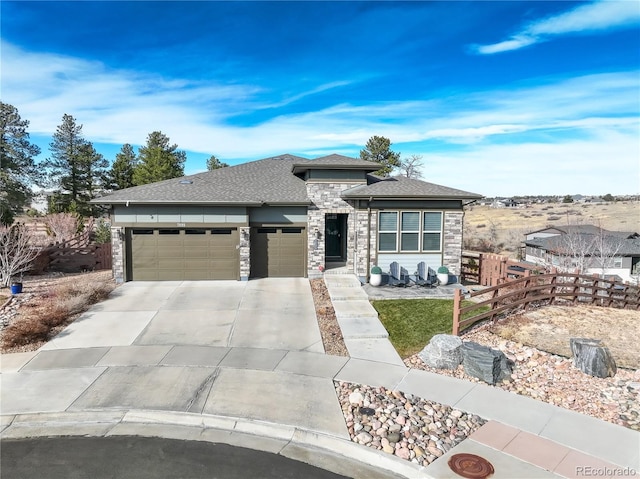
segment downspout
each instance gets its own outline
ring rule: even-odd
[[[371,281],[370,280],[370,272],[371,268],[370,263],[371,241],[371,205],[372,197],[370,197],[368,201],[367,208],[368,225],[367,232],[367,259],[366,263],[367,269],[365,277],[367,282]]]

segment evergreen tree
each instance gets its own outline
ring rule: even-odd
[[[186,153],[183,151],[177,151],[178,146],[176,144],[170,145],[170,139],[159,131],[154,131],[148,135],[146,146],[139,148],[138,163],[134,170],[133,177],[133,181],[134,185],[142,185],[173,178],[179,177],[184,175],[184,164],[186,160]]]
[[[12,224],[14,215],[23,211],[24,207],[29,205],[32,195],[29,185],[36,182],[39,176],[33,157],[40,153],[40,148],[29,142],[29,134],[26,130],[30,122],[21,118],[16,107],[0,101],[0,224]]]
[[[364,160],[380,163],[383,167],[380,169],[374,173],[381,176],[389,176],[393,169],[401,166],[400,157],[400,152],[397,153],[390,150],[391,142],[388,138],[376,136],[372,136],[367,142],[365,149],[360,151],[360,158]]]
[[[211,171],[214,170],[226,167],[230,166],[229,165],[225,163],[220,161],[216,156],[212,155],[207,161],[207,170]]]
[[[89,200],[95,197],[103,187],[105,179],[105,173],[108,163],[101,154],[97,153],[92,144],[84,139],[82,133],[82,125],[77,125],[74,116],[64,114],[62,124],[57,127],[50,146],[51,156],[41,164],[47,171],[49,178],[45,184],[59,189],[53,195],[50,210],[54,212],[64,212],[71,211],[86,215],[95,213],[95,207],[89,204]]]
[[[117,154],[109,173],[109,188],[116,190],[127,188],[134,186],[133,179],[134,170],[138,161],[132,146],[128,143],[122,146],[121,151]]]

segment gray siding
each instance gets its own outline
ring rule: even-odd
[[[329,170],[320,169],[318,170],[309,170],[306,175],[306,180],[358,180],[364,182],[366,181],[366,172],[361,170]]]
[[[272,223],[276,224],[299,223],[307,223],[307,206],[271,206],[273,207],[249,208],[249,221],[252,223]]]
[[[206,223],[248,223],[246,208],[242,207],[226,207],[179,205],[170,206],[154,205],[132,205],[128,207],[123,205],[114,205],[113,224],[124,224],[139,223],[143,224],[166,223],[187,223],[191,224]]]
[[[427,267],[430,267],[437,271],[437,270],[442,264],[442,254],[440,253],[393,254],[378,253],[378,258],[377,265],[385,272],[389,272],[389,265],[394,261],[407,270],[408,274],[414,275],[417,269],[417,263],[424,261]]]

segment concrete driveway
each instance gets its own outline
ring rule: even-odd
[[[45,346],[44,350],[123,346],[177,345],[272,349],[292,351],[324,352],[318,326],[309,281],[303,278],[266,278],[247,282],[223,281],[131,282],[118,287],[106,301],[95,305]]]

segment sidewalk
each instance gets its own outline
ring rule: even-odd
[[[242,284],[215,284],[220,309],[211,317],[197,312],[212,308],[203,284],[176,286],[135,284],[87,312],[87,319],[73,324],[57,341],[36,352],[3,355],[0,362],[2,439],[54,435],[136,435],[219,442],[276,453],[348,476],[374,478],[461,477],[449,470],[448,461],[452,455],[464,452],[481,455],[495,466],[494,478],[547,477],[583,477],[598,470],[605,477],[640,468],[640,433],[485,385],[406,368],[396,355],[380,354],[376,345],[390,342],[373,321],[372,315],[356,309],[365,306],[360,291],[346,276],[336,280],[329,291],[354,358],[331,356],[319,352],[315,335],[299,339],[299,322],[308,320],[309,286],[294,281],[251,283],[250,295]],[[423,467],[351,441],[334,387],[334,381],[344,381],[398,390],[489,419],[488,423],[429,466]],[[207,332],[217,345],[205,345],[198,330],[216,320],[217,328]],[[261,332],[254,340],[248,325],[261,313]],[[145,302],[162,305],[152,318],[145,318]],[[279,310],[262,311],[266,300],[278,296]],[[292,333],[282,337],[272,332],[275,319]],[[168,341],[169,334],[180,339],[178,344]],[[282,297],[282,288],[292,293]],[[117,343],[105,343],[106,336]]]

